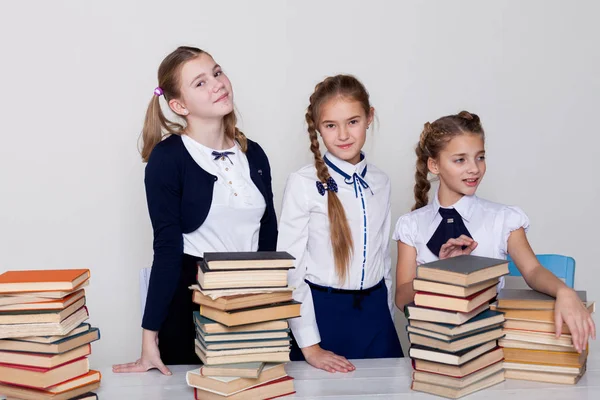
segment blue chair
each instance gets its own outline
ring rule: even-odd
[[[559,278],[564,280],[566,285],[571,288],[574,288],[575,261],[572,257],[554,254],[540,254],[536,256],[541,265],[550,271]],[[522,276],[509,255],[508,259],[509,263],[509,276]]]

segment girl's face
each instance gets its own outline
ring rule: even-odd
[[[201,55],[185,63],[181,69],[180,82],[180,89],[181,97],[178,99],[173,99],[169,102],[172,109],[178,114],[188,118],[221,118],[233,111],[233,93],[231,83],[218,64],[207,54],[201,54]]]
[[[338,158],[353,164],[357,164],[360,160],[360,153],[366,139],[366,131],[373,119],[374,109],[371,108],[368,115],[365,114],[365,110],[359,102],[341,97],[335,97],[326,102],[321,106],[320,113],[320,120],[318,121],[317,128],[328,151]]]
[[[448,190],[456,194],[465,195],[474,195],[486,171],[485,152],[483,139],[481,135],[468,133],[456,136],[449,141],[439,155],[438,159],[429,158],[428,165],[430,172],[440,177],[440,190]]]

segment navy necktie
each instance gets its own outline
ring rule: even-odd
[[[213,157],[214,155],[214,160],[218,160],[219,159],[223,160],[227,159],[233,166],[233,163],[229,157],[229,155],[232,155],[236,153],[229,151],[220,152],[216,151],[214,151],[211,153]]]
[[[427,246],[435,255],[439,257],[439,252],[442,245],[452,238],[457,238],[463,235],[473,238],[467,229],[459,213],[453,208],[448,209],[444,208],[439,208],[439,212],[442,217],[442,220],[431,238],[427,244]]]

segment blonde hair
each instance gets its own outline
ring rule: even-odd
[[[148,106],[144,122],[142,133],[142,142],[141,155],[144,162],[147,162],[154,147],[167,135],[173,134],[180,135],[184,132],[185,126],[179,123],[171,121],[166,118],[161,108],[159,96],[153,95]],[[181,46],[165,57],[161,63],[158,70],[158,85],[162,91],[166,101],[180,97],[180,75],[183,65],[187,62],[198,57],[203,54],[210,56],[210,54],[200,49],[193,47]],[[230,138],[238,142],[244,153],[247,149],[247,140],[245,136],[236,126],[237,122],[237,118],[234,111],[224,116],[225,135]]]
[[[310,103],[307,109],[305,117],[308,127],[308,132],[311,144],[310,149],[313,154],[318,179],[325,184],[330,177],[328,170],[320,151],[317,130],[322,106],[330,99],[337,97],[359,102],[363,108],[367,117],[370,113],[371,107],[367,90],[358,79],[349,75],[337,75],[328,78],[316,85],[314,92],[310,97]],[[348,269],[353,250],[353,242],[350,227],[342,204],[334,191],[327,190],[328,201],[328,215],[330,227],[330,236],[334,257],[336,274],[343,283],[348,275]]]
[[[417,157],[416,166],[414,192],[415,203],[411,210],[422,208],[428,204],[428,195],[431,185],[428,179],[428,158],[438,159],[440,153],[451,139],[462,134],[478,134],[485,140],[483,128],[477,115],[466,111],[462,111],[455,115],[443,116],[432,123],[426,122],[419,141],[416,147],[415,152]]]

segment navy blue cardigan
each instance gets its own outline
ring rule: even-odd
[[[159,143],[152,151],[145,170],[145,181],[147,202],[154,235],[154,256],[142,327],[149,330],[158,331],[165,319],[180,278],[183,253],[183,233],[190,233],[198,229],[205,220],[211,207],[214,183],[218,178],[201,168],[187,151],[180,136],[172,135]],[[276,251],[277,233],[277,222],[273,202],[270,165],[267,157],[262,148],[255,142],[249,140],[246,154],[249,164],[251,179],[264,197],[266,202],[266,209],[260,223],[258,251]]]

